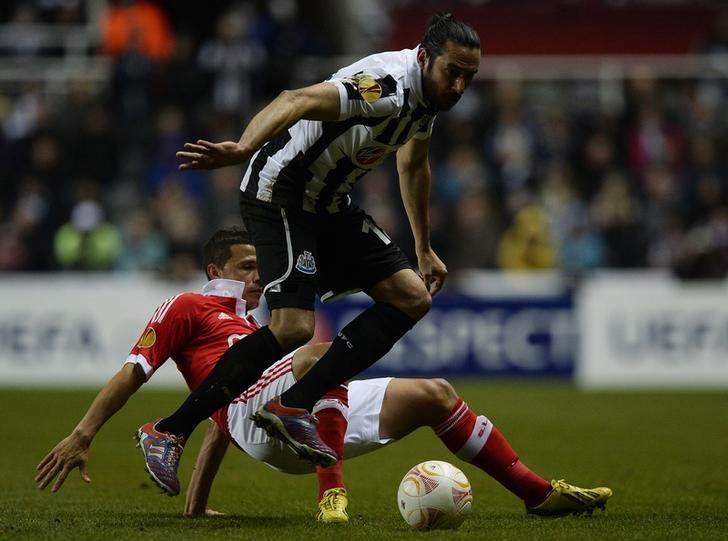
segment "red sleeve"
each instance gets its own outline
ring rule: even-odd
[[[168,299],[157,308],[148,323],[126,361],[138,364],[144,369],[147,379],[169,358],[186,346],[189,341],[195,334],[197,314],[198,312],[194,294],[184,293]]]

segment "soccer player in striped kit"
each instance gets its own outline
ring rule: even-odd
[[[314,302],[317,294],[325,302],[360,289],[376,301],[340,331],[323,358],[295,385],[254,413],[256,424],[294,448],[301,458],[326,466],[337,462],[337,454],[318,437],[311,411],[322,394],[355,376],[382,357],[430,308],[433,296],[442,286],[448,271],[430,245],[429,200],[432,180],[428,157],[431,132],[436,114],[454,107],[476,74],[480,63],[480,40],[475,30],[446,13],[432,18],[420,45],[412,49],[374,54],[338,71],[327,81],[297,90],[283,92],[253,118],[238,141],[187,143],[178,154],[181,169],[212,169],[251,161],[241,183],[241,215],[257,250],[261,280],[272,322],[231,347],[205,380],[170,417],[140,427],[140,437],[154,439],[153,456],[145,456],[147,467],[157,470],[158,478],[174,479],[180,455],[162,451],[169,445],[180,446],[201,421],[235,398],[279,358],[311,339],[314,329]],[[374,220],[352,202],[349,193],[355,182],[392,153],[396,154],[401,193],[414,238],[418,272]]]

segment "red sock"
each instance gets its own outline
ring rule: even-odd
[[[344,452],[344,438],[348,424],[348,389],[345,385],[341,385],[335,389],[326,393],[314,406],[313,411],[319,421],[316,426],[321,440],[337,453],[340,459],[334,466],[327,468],[316,466],[319,487],[318,501],[320,501],[325,491],[332,488],[344,487],[342,467]]]
[[[550,483],[533,472],[519,460],[518,456],[502,435],[485,416],[477,416],[462,399],[458,399],[446,420],[434,429],[436,434],[450,450],[460,458],[483,470],[530,506],[535,506],[543,502],[551,489]]]

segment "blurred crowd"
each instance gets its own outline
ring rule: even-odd
[[[323,58],[340,53],[302,16],[296,1],[246,2],[220,10],[206,35],[186,31],[158,4],[142,0],[110,2],[102,15],[99,52],[112,60],[109,81],[72,80],[63,96],[49,94],[40,82],[19,83],[0,97],[0,271],[94,270],[149,271],[184,280],[197,271],[200,243],[219,226],[239,223],[237,196],[242,167],[209,172],[179,172],[175,152],[186,141],[236,139],[255,110],[281,90],[295,83],[293,68],[300,59]],[[644,66],[617,82],[606,100],[603,80],[531,80],[514,77],[477,81],[453,111],[437,118],[431,156],[435,180],[432,207],[433,245],[451,269],[562,270],[573,277],[600,268],[666,268],[685,278],[723,278],[728,268],[728,138],[726,83],[721,77],[665,80]],[[353,197],[411,254],[410,232],[399,199],[395,166],[391,160],[362,179]],[[11,22],[83,23],[81,0],[40,0],[20,3],[3,15]],[[27,59],[54,53],[37,40],[4,41],[0,53],[4,58]],[[717,39],[709,45],[721,53],[728,42]]]

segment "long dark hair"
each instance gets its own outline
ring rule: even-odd
[[[457,44],[470,48],[480,48],[480,39],[476,31],[470,26],[460,21],[456,20],[452,13],[442,13],[433,16],[430,21],[424,37],[421,41],[421,45],[427,52],[432,61],[443,52],[446,42],[450,40]]]

